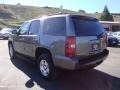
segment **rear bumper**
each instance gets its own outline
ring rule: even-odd
[[[104,51],[98,54],[84,58],[84,59],[75,58],[71,58],[60,56],[54,57],[54,62],[55,66],[66,69],[71,70],[73,70],[85,68],[92,66],[97,66],[98,65],[105,60],[109,53],[109,51],[105,49]]]

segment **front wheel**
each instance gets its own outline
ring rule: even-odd
[[[38,61],[38,66],[40,73],[41,76],[46,80],[54,80],[55,79],[57,75],[57,71],[53,64],[51,55],[49,54],[43,54],[39,56]]]
[[[12,44],[9,44],[8,46],[9,50],[9,54],[11,59],[15,59],[16,57],[15,51]]]

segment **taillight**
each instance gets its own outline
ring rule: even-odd
[[[69,57],[74,57],[75,56],[76,46],[76,38],[74,36],[71,36],[67,37],[65,51],[65,55]]]

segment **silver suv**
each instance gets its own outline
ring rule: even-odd
[[[8,42],[9,52],[11,59],[15,59],[17,55],[22,55],[28,59],[28,60],[33,62],[37,62],[38,67],[40,72],[40,75],[45,79],[49,80],[53,79],[56,75],[57,70],[56,67],[71,70],[86,68],[90,67],[94,67],[98,65],[105,60],[109,52],[106,48],[107,44],[107,36],[103,28],[97,19],[85,16],[77,15],[70,15],[67,14],[63,15],[56,15],[35,19],[28,21],[24,22],[20,29],[10,37]]]

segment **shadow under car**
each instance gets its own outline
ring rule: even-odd
[[[54,81],[49,81],[51,82],[46,81],[41,78],[38,70],[36,66],[27,62],[22,60],[19,58],[20,59],[15,59],[11,60],[11,61],[15,67],[16,67],[26,74],[30,79],[31,80],[26,81],[25,86],[28,88],[32,88],[34,85],[33,81],[34,82],[36,82],[39,87],[40,85],[40,87],[45,89],[46,90],[120,90],[120,78],[115,77],[103,72],[99,71],[95,69],[88,70],[84,70],[80,71],[81,70],[74,71],[62,70],[60,75],[59,75],[58,79],[57,79]]]

